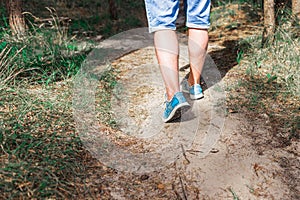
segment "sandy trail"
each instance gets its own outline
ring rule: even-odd
[[[266,151],[262,154],[259,153],[249,137],[244,134],[252,131],[265,133],[270,130],[261,125],[248,122],[242,114],[226,112],[225,98],[227,94],[224,89],[226,85],[226,77],[220,82],[204,90],[205,98],[198,101],[190,101],[192,108],[182,116],[181,120],[166,124],[161,121],[161,114],[163,110],[164,90],[158,67],[156,61],[153,47],[148,47],[129,54],[113,62],[112,66],[119,71],[118,83],[114,92],[118,95],[113,95],[112,102],[112,110],[122,136],[120,142],[128,137],[139,139],[132,147],[126,146],[121,148],[117,146],[111,147],[107,152],[114,152],[113,157],[109,154],[104,160],[103,151],[99,150],[103,142],[98,136],[88,148],[99,161],[118,170],[119,177],[126,174],[127,178],[139,176],[145,173],[152,180],[159,179],[159,184],[155,187],[149,180],[149,184],[157,189],[149,188],[142,183],[134,189],[129,190],[121,186],[111,186],[109,190],[111,196],[115,199],[147,199],[151,198],[160,199],[231,199],[235,198],[244,199],[293,199],[296,194],[292,192],[282,176],[284,170],[276,161],[274,154],[288,155],[286,151],[282,150],[272,151]],[[180,58],[180,66],[187,66],[187,60],[183,54]],[[180,80],[188,73],[188,69],[180,71]],[[214,48],[223,48],[213,44],[210,50]],[[138,152],[131,152],[135,147]]]

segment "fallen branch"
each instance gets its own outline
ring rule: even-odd
[[[181,176],[179,176],[181,186],[183,194],[185,200],[187,200],[187,196],[184,186]]]
[[[188,163],[189,164],[190,164],[190,160],[187,158],[185,149],[184,148],[182,144],[181,145],[182,150],[183,154],[183,155],[185,159]]]

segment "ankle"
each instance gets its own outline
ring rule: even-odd
[[[193,86],[195,83],[193,77],[189,77],[188,80],[188,82],[189,86]]]
[[[196,80],[196,82],[194,78],[189,76],[188,79],[189,86],[192,86],[196,84],[200,84],[200,80]]]
[[[169,102],[170,102],[175,94],[176,93],[171,93],[167,92],[165,95],[166,100]]]
[[[172,99],[176,94],[176,93],[181,92],[179,90],[174,92],[168,92],[168,90],[165,94],[165,98],[169,103]]]

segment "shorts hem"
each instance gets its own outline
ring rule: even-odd
[[[149,27],[149,33],[153,33],[157,31],[164,30],[174,30],[175,32],[176,28],[177,27]]]
[[[188,28],[203,29],[209,29],[210,28],[210,24],[206,25],[208,24],[199,25],[199,24],[186,23],[186,25]]]

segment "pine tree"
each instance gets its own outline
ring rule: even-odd
[[[292,10],[293,14],[297,19],[299,22],[300,18],[300,0],[292,0]]]
[[[114,20],[118,19],[117,8],[117,6],[115,0],[108,0],[109,6],[109,8],[110,18]]]
[[[11,30],[14,35],[19,35],[17,36],[24,34],[26,30],[26,26],[23,14],[22,13],[22,4],[23,4],[22,0],[6,0],[6,5],[9,17],[9,23]]]
[[[262,40],[262,45],[269,44],[267,43],[272,43],[274,39],[275,25],[275,19],[274,4],[274,0],[264,0],[264,28]]]

